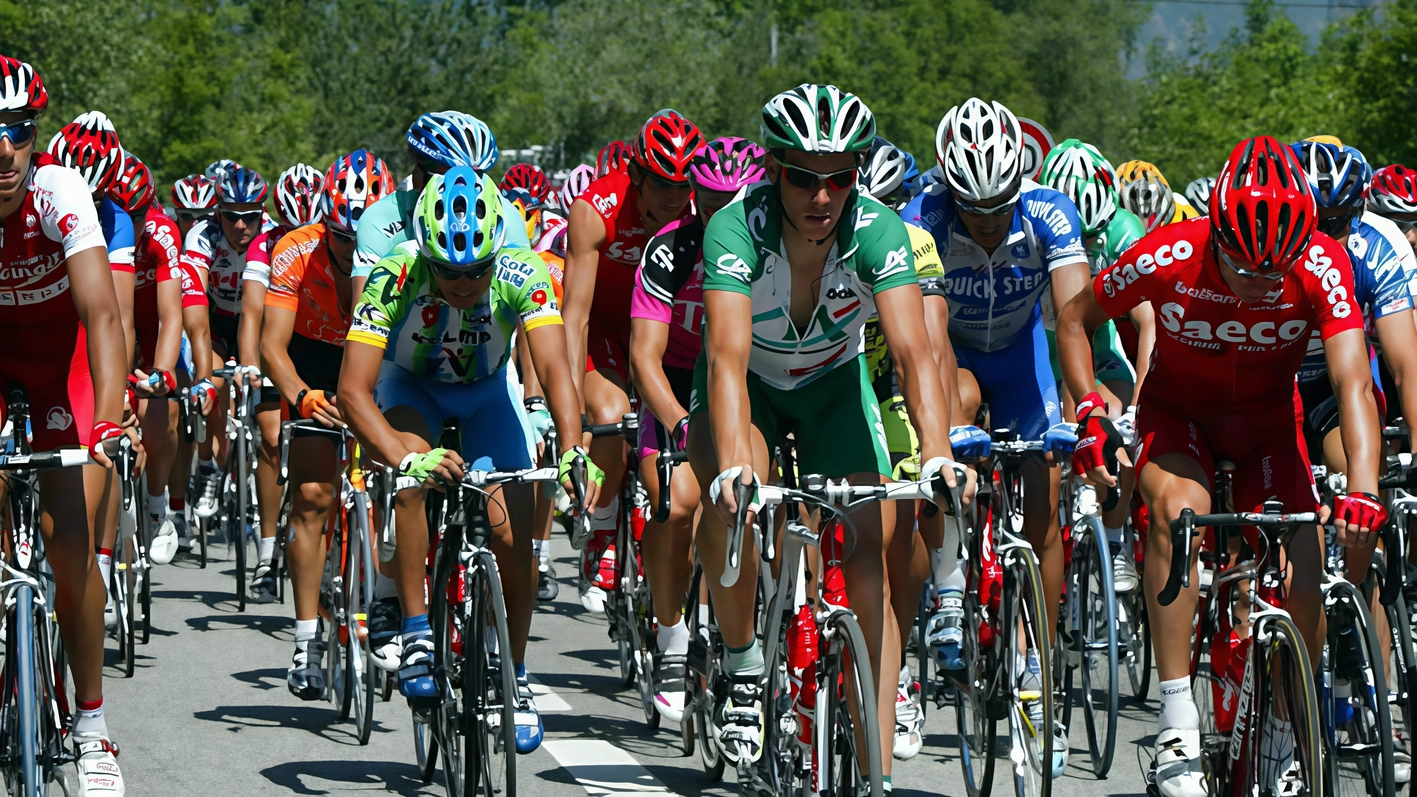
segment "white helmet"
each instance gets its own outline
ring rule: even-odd
[[[1210,197],[1216,181],[1215,177],[1201,177],[1193,181],[1186,187],[1185,195],[1190,204],[1194,207],[1203,215],[1208,215]]]
[[[883,202],[897,193],[903,183],[907,164],[903,152],[883,138],[877,136],[865,165],[860,172],[859,181],[860,190]]]
[[[1126,184],[1121,189],[1121,203],[1124,208],[1138,216],[1145,224],[1148,233],[1170,223],[1175,213],[1175,194],[1158,176],[1147,174]]]
[[[281,174],[276,181],[276,206],[281,219],[287,226],[297,227],[318,222],[322,217],[323,175],[312,167],[303,163],[297,163]]]
[[[1019,123],[1011,111],[998,102],[987,103],[977,98],[972,98],[961,105],[953,107],[943,118],[937,130],[936,139],[937,157],[946,180],[951,189],[966,201],[976,202],[998,197],[1019,181],[1022,175],[1022,143]]]
[[[568,211],[575,200],[581,196],[595,179],[595,168],[588,165],[582,164],[574,168],[567,176],[560,190],[560,200],[563,208]]]

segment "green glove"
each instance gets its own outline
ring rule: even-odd
[[[587,455],[583,448],[577,446],[566,450],[561,457],[558,475],[562,482],[568,478],[572,464],[578,455],[584,458],[586,465],[586,472],[588,480],[600,487],[604,485],[605,474]]]
[[[399,474],[416,480],[421,484],[427,480],[433,471],[442,461],[447,452],[445,448],[436,448],[424,453],[411,453],[400,463]]]

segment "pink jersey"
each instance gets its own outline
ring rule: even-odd
[[[704,314],[702,247],[704,226],[696,216],[671,221],[649,243],[637,272],[631,306],[631,317],[655,320],[669,325],[670,330],[664,358],[665,365],[692,370],[702,347],[701,333]]]

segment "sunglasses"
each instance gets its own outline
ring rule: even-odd
[[[652,173],[648,175],[650,181],[657,189],[662,191],[681,190],[687,190],[691,188],[691,184],[687,181],[674,181],[668,180],[658,175]]]
[[[343,244],[352,244],[356,242],[357,238],[357,234],[353,232],[336,229],[332,227],[327,226],[327,231],[332,239]]]
[[[262,212],[260,210],[245,212],[222,210],[220,213],[223,219],[230,223],[235,224],[244,222],[249,225],[261,222]]]
[[[1271,282],[1277,282],[1283,279],[1288,271],[1280,271],[1264,272],[1242,268],[1222,249],[1217,246],[1217,250],[1221,260],[1229,269],[1242,279],[1261,279]]]
[[[430,258],[425,257],[429,269],[435,277],[448,281],[455,281],[461,279],[477,279],[485,275],[493,265],[496,258],[496,253],[466,266],[455,266]]]
[[[29,144],[35,137],[38,128],[34,119],[26,119],[9,124],[0,124],[0,139],[9,139],[14,147],[22,147]]]
[[[1317,221],[1317,228],[1322,232],[1337,239],[1346,239],[1351,232],[1353,223],[1358,213],[1354,212],[1326,218],[1320,217]]]
[[[800,189],[809,190],[817,188],[822,182],[826,183],[828,190],[833,191],[843,191],[852,188],[857,182],[857,168],[851,168],[827,174],[821,173],[782,162],[783,175],[791,185]]]
[[[956,194],[952,194],[959,212],[978,217],[993,216],[1004,216],[1012,213],[1019,200],[1019,194],[1015,193],[1012,198],[1000,205],[989,208],[983,208],[965,201]]]
[[[213,212],[209,209],[191,209],[177,208],[176,213],[181,220],[190,222],[209,217]]]

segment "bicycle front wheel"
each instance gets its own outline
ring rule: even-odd
[[[1255,700],[1245,717],[1243,757],[1234,762],[1226,790],[1234,784],[1257,785],[1259,794],[1306,794],[1312,797],[1324,797],[1324,777],[1321,773],[1323,743],[1313,672],[1303,639],[1293,621],[1286,616],[1272,615],[1263,620],[1263,630],[1255,638],[1267,640],[1267,644],[1256,643],[1251,647]],[[1237,718],[1236,733],[1242,732]]]
[[[1047,797],[1051,792],[1053,733],[1053,698],[1051,653],[1041,575],[1032,549],[1016,549],[1009,558],[1005,571],[1001,624],[1010,652],[1004,653],[1013,699],[1008,714],[1011,747],[1008,761],[1012,767],[1015,791],[1019,797]]]
[[[1393,735],[1383,661],[1383,655],[1364,596],[1346,581],[1332,585],[1326,602],[1328,655],[1326,670],[1326,685],[1321,698],[1320,714],[1322,718],[1328,793],[1342,797],[1361,795],[1388,795],[1394,793]]]
[[[348,540],[344,588],[346,602],[345,614],[349,624],[349,642],[346,648],[346,668],[350,682],[350,694],[353,705],[357,736],[361,745],[367,745],[372,731],[372,718],[379,672],[374,665],[372,651],[367,642],[367,619],[374,574],[370,560],[367,505],[363,492],[354,495],[354,537]]]
[[[1077,612],[1072,639],[1080,652],[1080,689],[1093,773],[1099,778],[1105,778],[1113,762],[1118,708],[1118,641],[1116,615],[1117,604],[1108,548],[1095,533],[1102,531],[1099,522],[1085,540],[1082,550],[1075,544],[1073,554],[1075,563],[1081,558],[1080,579],[1069,588],[1076,588]]]
[[[495,560],[490,551],[480,550],[467,571],[469,605],[465,620],[464,666],[462,672],[463,727],[466,733],[465,794],[469,797],[514,797],[516,793],[515,711],[519,700],[504,600]]]
[[[868,783],[870,797],[882,797],[882,769],[875,685],[864,637],[854,616],[848,612],[838,611],[829,616],[821,638],[825,644],[819,664],[822,668],[821,687],[816,699],[815,737],[821,791],[841,795],[859,794]]]

